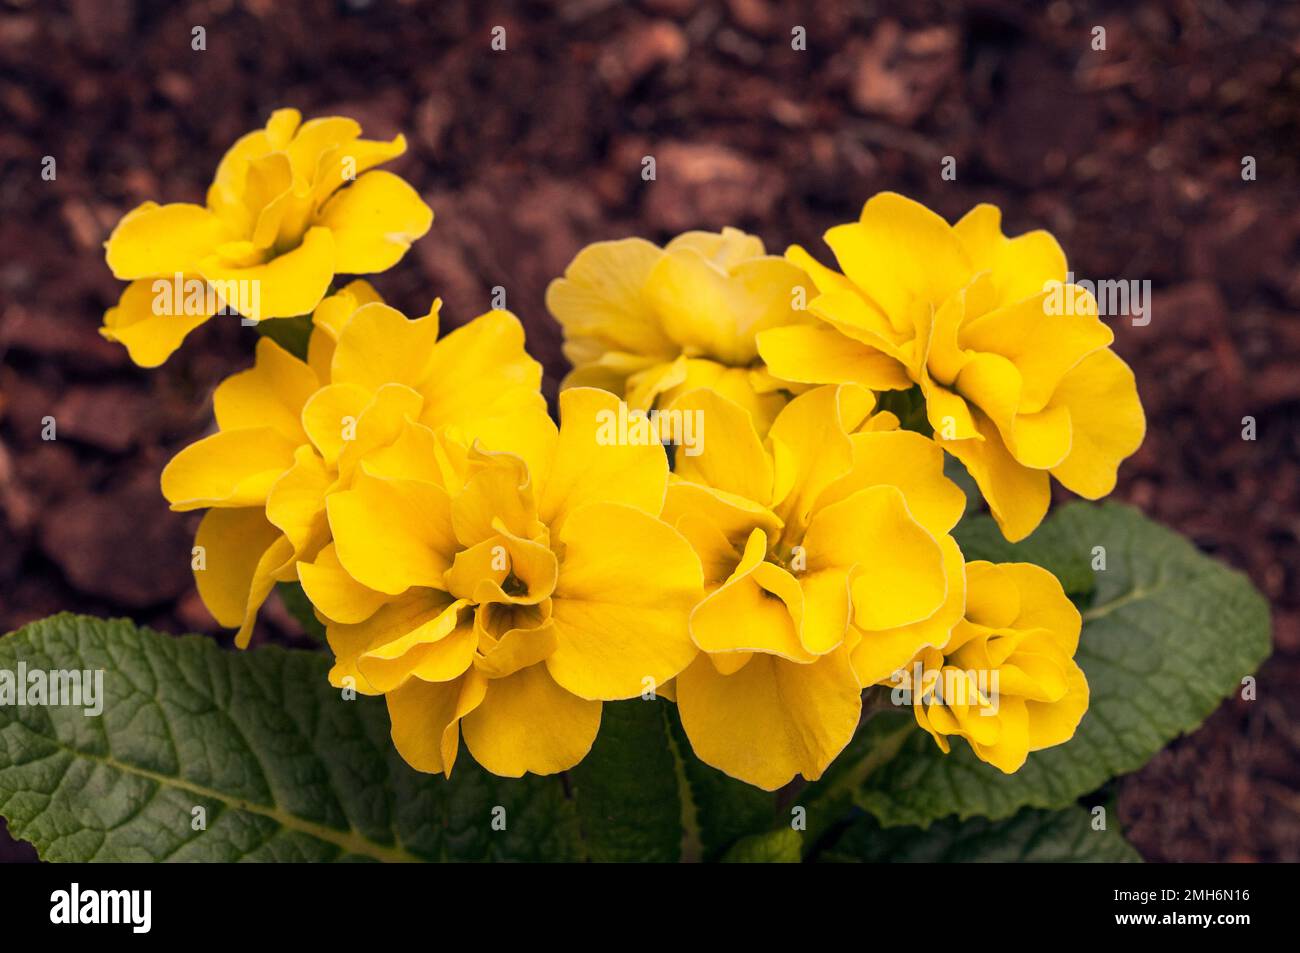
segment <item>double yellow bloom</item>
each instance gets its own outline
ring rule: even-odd
[[[386,698],[397,750],[419,770],[451,773],[462,738],[476,761],[499,775],[561,772],[580,762],[596,739],[603,701],[662,695],[673,700],[698,758],[763,789],[820,777],[858,729],[864,689],[904,691],[919,723],[945,752],[956,735],[998,770],[1015,772],[1031,751],[1069,740],[1087,708],[1088,685],[1074,659],[1081,619],[1050,572],[1025,564],[967,563],[952,534],[966,501],[943,471],[945,450],[966,464],[1008,538],[1026,536],[1046,512],[1050,476],[1087,497],[1109,492],[1119,462],[1139,445],[1144,425],[1132,378],[1086,295],[1067,315],[1044,307],[1049,286],[1065,279],[1064,255],[1046,232],[1006,239],[996,209],[981,205],[955,225],[892,193],[868,201],[861,220],[826,233],[844,273],[824,268],[799,248],[771,257],[758,239],[735,230],[685,233],[662,248],[634,238],[584,249],[546,293],[573,365],[553,424],[518,320],[494,310],[439,338],[439,302],[415,321],[387,306],[364,280],[327,293],[336,274],[386,270],[429,225],[432,213],[400,179],[370,171],[340,191],[343,180],[401,152],[404,144],[364,142],[350,119],[300,120],[284,109],[223,159],[205,207],[145,205],[126,216],[107,245],[110,267],[132,282],[104,328],[143,364],[163,361],[197,320],[145,311],[146,283],[175,272],[212,284],[236,275],[265,283],[261,318],[311,314],[312,332],[303,359],[262,338],[254,366],[223,381],[214,396],[217,431],[181,451],[162,473],[163,490],[175,510],[206,509],[196,540],[195,573],[204,604],[247,645],[257,610],[277,581],[299,581],[328,632],[335,686]],[[647,441],[610,427],[632,409],[699,420],[698,443],[665,454],[658,423]],[[904,431],[876,394],[916,387],[935,435]]]
[[[855,381],[874,387],[919,385],[936,441],[966,465],[1008,540],[1021,540],[1041,522],[1050,500],[1049,475],[1080,495],[1096,500],[1114,489],[1118,464],[1139,447],[1146,429],[1132,371],[1109,347],[1114,333],[1098,319],[1096,301],[1084,289],[1068,284],[1065,256],[1051,234],[1038,230],[1009,240],[1001,231],[999,210],[980,204],[953,226],[914,201],[884,192],[866,203],[859,221],[830,229],[825,236],[844,273],[823,267],[796,245],[786,255],[811,275],[820,293],[808,306],[822,325],[765,330],[757,335],[758,351],[776,377],[805,384]],[[901,377],[897,384],[879,384],[878,363],[883,356]],[[1063,296],[1071,307],[1055,307]]]
[[[412,242],[429,231],[434,214],[406,182],[386,171],[367,171],[406,152],[404,136],[387,142],[360,139],[361,128],[352,118],[330,117],[303,122],[297,109],[276,110],[265,127],[241,137],[221,160],[204,204],[146,202],[124,216],[106,243],[107,263],[116,277],[130,282],[117,306],[106,313],[101,334],[126,346],[133,361],[144,367],[159,366],[177,349],[186,335],[213,315],[212,307],[243,311],[246,318],[258,320],[307,315],[321,302],[336,275],[380,273],[398,263]],[[165,285],[180,284],[174,294]]]
[[[427,316],[413,321],[382,303],[370,285],[358,280],[317,307],[306,362],[298,359],[266,337],[258,342],[255,367],[224,380],[213,396],[218,431],[183,449],[162,472],[162,491],[176,511],[207,509],[196,537],[196,578],[200,595],[219,623],[238,627],[237,644],[247,645],[257,610],[277,581],[296,581],[298,563],[315,558],[330,539],[325,498],[352,485],[372,457],[394,444],[408,420],[451,429],[466,441],[508,433],[525,414],[544,418],[545,404],[538,391],[542,368],[523,351],[523,327],[508,311],[489,312],[439,340],[438,302]]]

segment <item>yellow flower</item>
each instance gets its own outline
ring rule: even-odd
[[[687,541],[659,518],[669,471],[661,446],[601,445],[598,418],[616,408],[616,397],[588,387],[562,393],[559,429],[544,414],[520,415],[515,432],[490,445],[484,440],[472,447],[409,419],[388,452],[368,460],[351,488],[331,495],[326,505],[334,542],[299,570],[305,591],[327,623],[327,636],[336,656],[331,683],[386,697],[396,747],[417,770],[451,774],[462,733],[474,760],[497,775],[548,774],[570,768],[586,755],[598,731],[602,701],[637,697],[675,677],[697,653],[687,634],[687,614],[702,595],[701,568]],[[511,452],[495,452],[483,446],[509,447]]]
[[[911,694],[916,719],[946,754],[950,749],[949,736],[965,737],[978,758],[1009,774],[1019,770],[1030,752],[1064,743],[1072,737],[1088,706],[1089,690],[1085,675],[1074,660],[1082,619],[1053,574],[1028,563],[994,564],[978,561],[967,564],[967,607],[946,648],[925,648],[891,683]]]
[[[687,232],[661,248],[640,238],[595,243],[582,250],[547,290],[546,306],[565,329],[564,353],[574,367],[564,386],[598,386],[625,398],[632,410],[649,410],[695,388],[710,387],[752,412],[762,433],[785,402],[784,384],[773,379],[760,361],[753,338],[758,331],[808,320],[796,306],[798,294],[809,294],[809,280],[803,271],[778,256],[767,255],[760,239],[730,227],[719,233]]]
[[[773,375],[796,383],[856,382],[872,385],[882,358],[894,366],[898,388],[919,384],[936,440],[965,465],[980,488],[1005,536],[1014,541],[1027,535],[1039,524],[1049,504],[1049,474],[1078,494],[1095,500],[1113,490],[1119,463],[1139,447],[1146,427],[1132,372],[1109,347],[1114,335],[1097,317],[1096,301],[1080,287],[1066,285],[1066,260],[1054,238],[1040,230],[1010,239],[1001,233],[999,210],[980,204],[953,226],[917,203],[892,193],[880,193],[865,204],[860,221],[831,228],[824,236],[843,270],[843,275],[816,263],[801,247],[791,247],[786,256],[810,274],[820,293],[808,306],[824,323],[818,327],[798,326],[759,331],[758,349]]]
[[[389,142],[362,140],[357,122],[338,116],[302,122],[298,110],[281,108],[272,115],[265,128],[242,136],[220,162],[205,205],[144,203],[123,217],[106,243],[106,259],[115,277],[130,281],[117,306],[106,313],[101,334],[126,346],[135,363],[149,368],[163,363],[188,333],[220,309],[258,320],[308,314],[320,303],[336,274],[367,274],[387,270],[399,261],[413,241],[428,232],[434,214],[412,188],[392,173],[368,170],[405,152],[402,135]]]
[[[708,595],[692,612],[689,631],[703,654],[676,680],[675,695],[683,725],[698,757],[730,775],[770,791],[799,774],[815,780],[851,738],[860,720],[861,688],[892,673],[924,646],[945,644],[964,607],[963,556],[949,533],[964,509],[962,492],[942,475],[943,451],[922,435],[897,429],[897,419],[887,413],[875,414],[872,393],[854,385],[819,387],[792,400],[776,418],[764,443],[744,409],[705,389],[682,396],[672,409],[704,415],[704,451],[695,457],[679,454],[663,516],[689,540],[701,558]]]
[[[367,283],[359,280],[319,303],[305,363],[266,337],[258,341],[255,366],[223,381],[213,395],[218,431],[181,450],[162,472],[162,491],[175,511],[207,509],[196,537],[195,574],[200,596],[219,623],[238,628],[237,645],[246,646],[257,610],[276,582],[296,580],[298,562],[314,558],[330,540],[325,508],[328,495],[351,485],[363,463],[393,444],[409,419],[436,428],[450,427],[465,440],[494,440],[514,430],[521,415],[546,416],[540,391],[541,367],[524,352],[522,326],[510,312],[490,311],[439,340],[439,301],[423,319],[411,320],[383,303]]]

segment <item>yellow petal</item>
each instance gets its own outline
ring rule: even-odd
[[[942,536],[937,539],[943,554],[943,570],[948,587],[943,603],[933,614],[921,620],[893,628],[870,630],[858,630],[860,638],[852,649],[851,660],[856,674],[864,687],[874,684],[893,683],[892,676],[920,652],[931,647],[942,648],[949,643],[954,629],[962,623],[967,591],[962,552],[951,536]]]
[[[218,426],[224,431],[268,426],[296,443],[305,443],[306,436],[301,423],[303,406],[319,386],[318,378],[308,365],[296,358],[269,338],[263,337],[257,342],[255,367],[226,378],[214,391],[214,411]]]
[[[387,600],[386,594],[372,590],[355,581],[343,568],[337,556],[334,544],[330,543],[323,548],[312,562],[300,562],[297,567],[299,578],[304,590],[315,608],[332,621],[345,624],[361,622],[373,615]]]
[[[669,414],[691,415],[691,419],[699,422],[695,455],[679,450],[675,458],[675,472],[681,479],[701,484],[765,505],[772,501],[773,477],[772,461],[765,451],[750,415],[741,407],[710,390],[695,390],[677,399],[668,410]]]
[[[475,660],[476,668],[489,678],[501,678],[513,674],[523,668],[542,662],[554,652],[558,640],[553,625],[549,618],[542,624],[535,627],[514,627],[503,633],[496,643],[484,649],[480,646],[481,655]],[[480,605],[480,612],[491,607]]]
[[[359,465],[372,454],[394,443],[419,415],[423,402],[421,395],[404,384],[388,383],[379,387],[374,396],[357,417],[355,427],[344,434],[345,440],[338,459],[338,467],[341,483],[349,485]]]
[[[789,524],[801,527],[805,525],[821,492],[851,470],[853,457],[852,444],[848,435],[867,415],[873,403],[870,393],[851,385],[819,387],[794,399],[779,415],[768,436],[775,467],[774,510]]]
[[[323,152],[320,156],[315,168],[315,176],[311,196],[317,207],[324,203],[335,191],[365,172],[404,153],[407,145],[404,136],[400,134],[389,142],[359,139],[341,143]]]
[[[308,558],[314,556],[329,539],[329,531],[325,511],[326,494],[333,483],[333,476],[326,468],[320,457],[307,445],[297,447],[293,464],[270,489],[267,499],[266,514],[271,523],[281,530],[292,545],[296,558]]]
[[[541,775],[553,774],[573,767],[588,753],[598,733],[602,703],[576,697],[558,685],[542,663],[519,670],[510,676],[488,681],[487,692],[482,704],[464,718],[463,727],[466,745],[477,762],[492,773],[507,777],[519,777],[528,772]]]
[[[546,292],[546,308],[564,328],[566,339],[589,338],[598,345],[588,359],[595,360],[604,349],[613,349],[640,355],[655,355],[671,359],[679,350],[663,331],[655,311],[642,292],[651,271],[664,254],[663,250],[641,238],[593,243],[582,249],[565,270],[564,276],[551,282]]]
[[[802,315],[793,308],[795,289],[807,287],[809,280],[805,273],[781,257],[767,256],[743,261],[725,268],[703,256],[696,248],[680,245],[668,249],[649,276],[644,291],[668,335],[686,354],[707,356],[732,366],[749,364],[757,355],[753,336],[761,330],[801,321]]]
[[[1133,372],[1112,350],[1101,350],[1087,357],[1063,378],[1052,398],[1052,405],[1069,408],[1072,432],[1072,442],[1069,455],[1051,473],[1070,490],[1090,499],[1097,499],[1114,490],[1118,465],[1140,446],[1145,434],[1145,417],[1138,396]]]
[[[317,218],[317,224],[333,232],[334,238],[334,267],[339,273],[364,274],[385,271],[402,259],[412,242],[428,232],[433,220],[433,212],[412,187],[396,175],[383,171],[371,171],[359,177],[356,182],[336,194],[326,202]]]
[[[231,282],[248,283],[242,286],[255,289],[256,305],[246,317],[257,320],[310,314],[321,300],[335,273],[333,238],[327,228],[310,228],[299,246],[262,264],[249,267],[232,267],[214,255],[203,260],[197,270],[210,282]]]
[[[1088,708],[1090,693],[1086,677],[1077,664],[1070,660],[1067,665],[1067,688],[1065,696],[1058,701],[1049,703],[1034,701],[1026,701],[1028,721],[1028,745],[1031,752],[1066,742],[1071,739]]]
[[[378,301],[358,307],[341,331],[332,360],[330,380],[335,383],[348,383],[373,391],[387,383],[399,383],[419,390],[428,377],[430,359],[440,331],[437,313],[412,321],[395,309]]]
[[[128,285],[115,307],[109,309],[104,316],[104,324],[100,331],[102,336],[125,346],[133,362],[139,366],[150,368],[159,366],[178,348],[188,333],[209,319],[209,314],[180,314],[160,313],[156,306],[158,296],[154,280],[142,279]],[[164,280],[168,290],[172,287],[172,281]]]
[[[670,482],[662,518],[686,538],[702,561],[706,583],[717,584],[727,579],[735,569],[751,532],[758,527],[774,538],[780,535],[781,521],[770,510],[744,498],[707,487],[674,479]]]
[[[128,280],[200,271],[199,263],[221,244],[235,237],[220,218],[203,206],[181,203],[161,205],[148,201],[125,215],[114,229],[105,245],[107,262],[115,277]]]
[[[769,655],[756,655],[736,673],[722,676],[703,656],[679,676],[675,686],[681,721],[697,757],[731,776],[766,790],[776,790],[799,774],[812,781],[819,777],[852,737],[860,717],[861,695],[843,648],[804,666]]]
[[[1017,613],[1013,625],[1019,629],[1041,629],[1050,632],[1059,649],[1065,656],[1073,657],[1077,649],[1082,621],[1078,610],[1065,593],[1058,578],[1042,567],[1026,563],[998,564],[997,569],[1013,580],[1017,590]]]
[[[820,263],[800,245],[787,246],[785,257],[811,277],[818,291],[824,292],[843,290],[852,290],[853,285],[845,276]]]
[[[835,227],[826,233],[825,240],[833,250],[844,274],[899,327],[913,300],[919,300],[937,305],[965,284],[972,272],[968,257],[952,229],[943,219],[923,206],[896,193],[884,192],[875,196],[865,204],[859,222]]]
[[[450,501],[445,490],[432,484],[403,480],[385,480],[362,474],[357,477],[351,489],[328,496],[327,511],[339,561],[353,578],[371,589],[396,595],[413,586],[441,587],[443,574],[450,566],[458,545],[451,530]]]
[[[261,508],[210,509],[200,522],[194,545],[200,549],[204,568],[194,570],[199,594],[210,613],[222,626],[235,627],[241,625],[247,611],[252,580],[259,561],[281,534],[266,519]]]
[[[331,384],[316,391],[303,406],[301,417],[302,427],[329,467],[336,466],[340,455],[349,440],[354,439],[359,418],[372,399],[371,392],[354,384]]]
[[[297,444],[270,427],[217,432],[184,448],[164,468],[161,477],[162,492],[177,512],[213,506],[240,507],[264,504],[272,486],[293,464]]]
[[[542,374],[541,365],[527,354],[524,348],[524,330],[518,319],[508,311],[496,310],[480,316],[448,334],[432,349],[420,388],[426,400],[420,421],[435,429],[450,424],[456,424],[469,444],[481,435],[479,424],[499,418],[511,418],[529,412],[544,412],[545,402],[539,391]],[[518,452],[514,444],[488,448]]]
[[[1009,360],[1021,374],[1023,389],[1018,409],[1023,413],[1034,413],[1046,406],[1062,377],[1090,353],[1109,346],[1114,334],[1095,314],[1051,314],[1046,293],[1040,293],[967,322],[958,333],[960,347],[980,352],[997,354]]]
[[[857,383],[875,390],[904,389],[912,384],[904,367],[896,360],[876,348],[847,337],[833,327],[794,325],[759,332],[756,346],[771,373],[785,380],[810,384]]]
[[[326,151],[357,138],[362,129],[355,120],[344,117],[321,117],[309,120],[301,124],[284,150],[296,178],[309,181],[314,179],[319,161]]]
[[[943,474],[943,450],[933,441],[911,431],[882,431],[852,433],[853,457],[852,470],[825,490],[819,498],[819,505],[827,506],[869,486],[896,486],[902,491],[909,511],[916,520],[935,536],[945,534],[955,526],[964,512],[966,498],[959,487]]]
[[[1042,291],[1046,282],[1064,282],[1066,275],[1066,258],[1055,238],[1040,229],[1008,240],[1001,232],[1001,213],[995,206],[982,204],[975,207],[953,226],[953,230],[965,249],[975,270],[989,271],[1000,301],[1008,303],[1020,300]]]
[[[813,661],[813,656],[799,641],[803,610],[803,597],[796,581],[778,567],[764,562],[766,539],[762,531],[755,529],[748,540],[741,563],[725,583],[696,606],[690,617],[691,640],[703,651],[710,654],[761,652],[801,662]]]
[[[667,457],[660,444],[637,445],[621,440],[617,425],[620,401],[612,395],[590,388],[572,388],[561,393],[559,437],[550,471],[537,479],[539,518],[550,526],[553,535],[561,533],[565,522],[576,509],[590,503],[610,502],[623,504],[657,517],[662,507],[666,490],[668,469]]]
[[[852,584],[856,625],[866,629],[887,629],[926,619],[942,604],[947,592],[947,580],[943,568],[943,553],[936,539],[912,518],[901,491],[897,487],[877,486],[862,490],[815,513],[804,540],[809,568],[815,571],[824,568],[857,569]]]
[[[667,525],[628,505],[600,502],[573,509],[560,536],[565,548],[552,608],[558,645],[546,664],[558,683],[581,697],[608,700],[632,697],[673,677],[688,664],[697,651],[688,634],[687,615],[703,594],[702,569],[687,541]]]
[[[962,462],[978,486],[1003,534],[1009,541],[1016,542],[1028,535],[1036,528],[1046,513],[1050,499],[1050,480],[1046,471],[1027,468],[1016,461],[1006,448],[996,428],[988,418],[977,413],[974,423],[984,440],[939,441],[944,448]]]
[[[342,688],[350,684],[344,679],[353,678],[359,691],[372,694],[382,690],[371,685],[359,666],[362,656],[385,660],[397,660],[419,647],[444,640],[457,628],[464,603],[441,591],[425,588],[413,588],[397,596],[386,599],[375,612],[356,623],[329,623],[326,628],[327,640],[336,657],[335,665],[330,674],[332,684]],[[389,688],[401,683],[401,679],[390,680]]]
[[[461,720],[481,703],[486,692],[486,680],[471,670],[466,676],[455,681],[431,683],[412,678],[399,688],[385,696],[392,726],[392,741],[405,761],[417,770],[429,773],[442,773],[450,777],[457,754]]]
[[[308,363],[315,372],[322,383],[331,381],[331,366],[336,343],[350,317],[361,305],[376,302],[382,303],[382,299],[369,283],[361,279],[356,279],[339,291],[324,298],[312,313],[313,330],[308,345]]]

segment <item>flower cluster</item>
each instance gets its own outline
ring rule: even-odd
[[[308,121],[282,110],[224,158],[205,207],[145,205],[125,217],[107,246],[113,273],[134,280],[104,328],[142,363],[158,363],[180,342],[190,319],[141,315],[139,282],[175,271],[211,283],[245,272],[265,282],[261,318],[310,314],[310,336],[301,355],[263,337],[252,368],[229,377],[214,393],[217,431],[179,452],[162,474],[163,491],[175,510],[206,510],[196,538],[196,580],[205,605],[247,645],[257,610],[277,582],[299,582],[327,631],[334,685],[386,699],[396,748],[418,770],[451,773],[462,740],[477,763],[502,776],[563,772],[583,759],[598,733],[603,701],[662,696],[674,702],[696,757],[764,790],[821,776],[858,730],[868,689],[907,705],[944,751],[960,735],[980,759],[1011,773],[1034,751],[1069,740],[1088,706],[1088,684],[1074,659],[1081,618],[1049,571],[1024,563],[967,562],[952,533],[968,503],[944,469],[947,453],[969,470],[1008,540],[1028,535],[1046,512],[1050,477],[1086,497],[1110,491],[1119,462],[1140,444],[1144,423],[1133,380],[1085,292],[1065,316],[1044,306],[1050,287],[1066,280],[1064,255],[1046,232],[1005,238],[996,208],[979,206],[954,226],[897,194],[873,197],[859,220],[826,233],[842,271],[827,269],[798,247],[770,256],[759,239],[736,230],[685,233],[662,248],[637,238],[585,248],[546,293],[572,365],[551,420],[519,320],[495,310],[439,337],[439,303],[412,321],[358,279],[329,294],[335,274],[383,271],[430,225],[431,213],[400,179],[371,171],[337,193],[344,158],[362,170],[401,152],[402,143],[365,143],[349,119]],[[888,391],[903,391],[924,413],[901,421]]]

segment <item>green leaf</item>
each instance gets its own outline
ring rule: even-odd
[[[723,861],[729,863],[800,863],[802,858],[803,836],[791,827],[786,827],[763,833],[750,835],[742,839],[726,852]]]
[[[410,770],[393,749],[383,700],[363,697],[348,701],[325,680],[329,662],[323,653],[267,648],[239,653],[222,651],[213,641],[195,636],[175,638],[118,621],[62,614],[0,638],[0,670],[103,670],[103,715],[90,718],[74,707],[0,707],[0,811],[13,835],[34,844],[44,859],[55,861],[140,861],[512,859],[572,860],[580,856],[576,814],[556,778],[498,779],[485,774],[462,750],[451,781]],[[206,830],[193,830],[196,807],[206,812]]]
[[[805,848],[811,850],[831,831],[846,819],[854,805],[856,793],[872,773],[895,757],[901,748],[916,731],[916,721],[910,710],[901,711],[890,708],[878,708],[869,714],[850,742],[831,764],[819,780],[810,784],[796,799],[795,805],[804,808],[807,831]],[[885,689],[870,689],[864,699],[864,705],[870,706],[883,695],[887,704]]]
[[[295,357],[305,361],[307,356],[308,344],[313,327],[310,314],[296,317],[269,319],[258,322],[256,328],[259,334],[274,341]]]
[[[733,778],[695,758],[674,704],[665,710],[670,727],[675,750],[679,754],[684,798],[684,814],[689,817],[690,832],[697,842],[695,856],[687,853],[686,859],[712,861],[721,858],[726,850],[746,835],[765,832],[772,828],[775,820],[776,800],[772,794]]]
[[[682,842],[682,805],[679,793],[674,754],[671,749],[663,710],[668,702],[636,699],[603,705],[600,732],[588,756],[571,771],[579,817],[590,859],[598,861],[630,861],[675,862],[680,859]]]
[[[911,826],[884,828],[874,819],[867,815],[855,822],[833,848],[823,852],[819,859],[831,862],[1112,862],[1137,862],[1141,859],[1117,829],[1093,830],[1091,814],[1082,807],[1072,806],[1058,811],[1023,809],[1010,818],[994,821],[979,817],[964,821],[948,818],[937,822],[924,830]]]
[[[987,518],[969,520],[957,533],[968,559],[1032,561],[1054,572],[1083,606],[1084,626],[1077,658],[1089,681],[1091,705],[1072,741],[1031,755],[1022,770],[1008,776],[976,759],[964,742],[954,742],[952,755],[944,756],[926,734],[916,729],[895,758],[871,775],[857,795],[858,802],[886,825],[925,825],[946,815],[1008,817],[1022,807],[1062,807],[1116,775],[1136,770],[1173,738],[1198,726],[1270,652],[1268,604],[1243,575],[1198,552],[1189,542],[1124,505],[1074,503],[1061,508],[1027,540],[1015,546],[1004,541]],[[1092,571],[1094,547],[1105,548],[1106,570]]]
[[[316,616],[315,612],[300,583],[296,582],[280,582],[276,584],[276,591],[286,609],[302,626],[305,633],[323,644],[327,643],[325,627]]]

